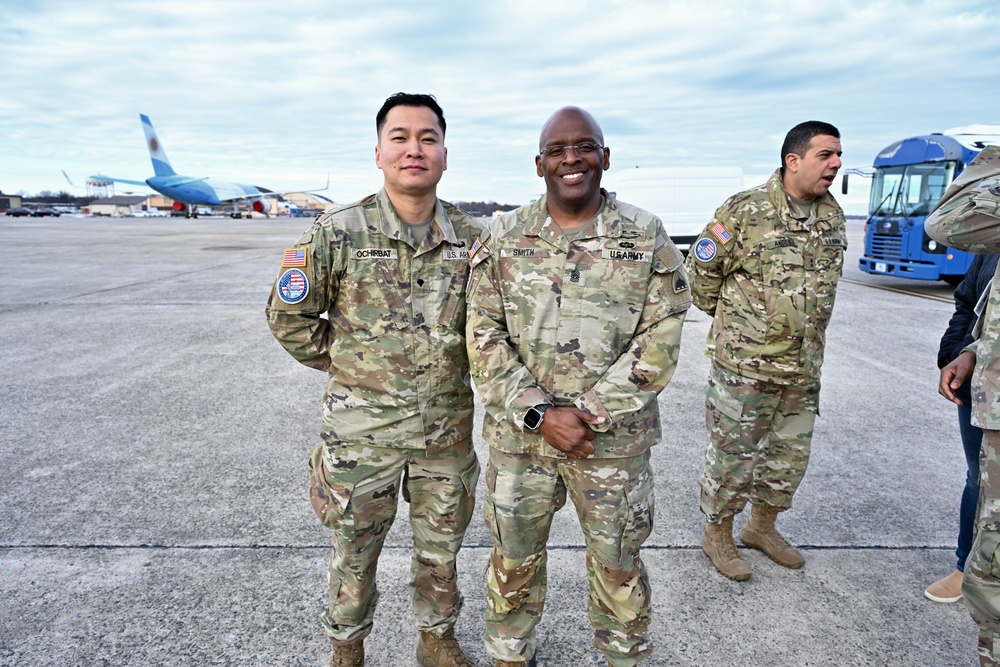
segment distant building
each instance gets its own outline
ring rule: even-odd
[[[15,195],[8,195],[0,194],[0,212],[5,212],[9,209],[22,207],[22,197]]]
[[[146,196],[116,196],[93,200],[89,206],[89,211],[91,215],[118,217],[127,217],[132,215],[137,211],[144,210],[144,205],[149,198]]]
[[[284,200],[293,204],[298,207],[313,210],[319,212],[336,208],[338,205],[326,198],[318,195],[301,192],[289,193],[282,196]]]

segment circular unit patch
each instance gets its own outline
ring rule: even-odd
[[[696,243],[694,250],[696,258],[701,261],[706,262],[714,259],[717,253],[717,246],[711,239],[703,238]]]
[[[304,300],[308,293],[309,287],[307,278],[303,271],[293,268],[286,271],[278,280],[278,295],[281,300],[288,304],[296,304]]]

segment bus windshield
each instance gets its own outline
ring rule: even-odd
[[[947,161],[899,166],[877,167],[874,176],[869,211],[871,216],[902,216],[927,215],[944,193],[954,176],[955,161]]]

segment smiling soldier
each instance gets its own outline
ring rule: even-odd
[[[733,517],[751,502],[751,518],[740,534],[744,545],[760,550],[784,567],[801,568],[805,560],[775,529],[776,514],[789,508],[806,469],[818,403],[826,329],[830,320],[846,247],[843,211],[828,191],[841,165],[840,131],[828,123],[809,121],[790,129],[781,148],[782,165],[765,184],[738,194],[726,201],[693,245],[687,261],[695,305],[713,318],[706,352],[713,361],[706,392],[706,422],[710,437],[701,484],[701,509],[709,521],[702,542],[704,552],[723,575],[741,581],[750,578],[750,570],[738,554],[732,533]]]
[[[495,219],[472,250],[467,337],[472,371],[485,408],[484,436],[489,446],[485,515],[494,543],[487,569],[486,647],[498,666],[534,665],[536,626],[541,617],[546,591],[546,545],[554,513],[571,497],[584,532],[590,593],[588,607],[596,644],[614,667],[629,667],[649,655],[650,586],[638,551],[653,527],[653,485],[648,450],[661,436],[657,396],[672,376],[678,359],[682,323],[691,300],[681,256],[655,215],[616,200],[599,185],[611,157],[599,125],[589,113],[573,106],[558,110],[542,127],[536,169],[547,188],[541,200]]]
[[[436,188],[447,165],[444,115],[433,96],[398,93],[388,98],[376,116],[376,166],[383,171],[384,187],[379,193],[325,214],[287,251],[267,308],[270,331],[298,362],[329,374],[324,400],[322,443],[313,449],[310,461],[313,506],[322,523],[333,530],[333,551],[329,566],[330,603],[321,620],[332,643],[331,667],[359,667],[364,664],[363,640],[371,633],[378,594],[374,576],[382,546],[395,517],[399,493],[409,502],[413,541],[410,590],[418,631],[417,662],[423,667],[470,667],[474,665],[457,644],[453,629],[463,602],[457,586],[456,558],[474,509],[474,491],[479,469],[471,438],[473,407],[464,334],[469,249],[482,229],[462,211],[436,197]]]

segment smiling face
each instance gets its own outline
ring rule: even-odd
[[[435,112],[431,108],[399,105],[389,110],[376,147],[376,166],[383,171],[385,187],[390,196],[401,194],[412,196],[421,196],[436,193],[436,187],[447,167],[447,150],[444,146],[444,134]]]
[[[600,187],[602,172],[609,168],[610,150],[603,147],[595,151],[582,154],[577,150],[568,150],[562,156],[540,155],[535,157],[537,174],[545,180],[547,198],[551,213],[553,208],[569,213],[590,212],[595,215],[600,204]],[[581,144],[592,144],[603,146],[604,140],[602,131],[596,120],[587,111],[574,107],[566,107],[553,114],[545,124],[540,135],[539,148],[543,151],[554,146],[573,146]]]
[[[827,193],[842,164],[840,157],[842,152],[840,139],[829,135],[820,134],[812,137],[804,155],[800,156],[793,152],[785,156],[785,169],[783,180],[786,191],[792,196],[805,201],[811,201]]]

